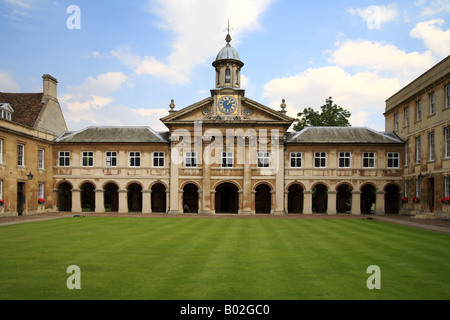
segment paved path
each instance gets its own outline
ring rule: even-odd
[[[371,215],[352,216],[348,215],[335,215],[331,216],[327,215],[293,215],[275,216],[271,215],[251,216],[223,215],[206,216],[196,215],[180,215],[154,214],[149,215],[137,214],[129,215],[83,213],[82,216],[103,216],[126,217],[180,217],[213,218],[242,218],[249,219],[254,218],[291,219],[373,219],[381,221],[399,224],[447,234],[450,234],[450,220],[432,219],[417,219],[407,216]],[[50,220],[72,217],[76,214],[70,213],[63,214],[59,213],[52,213],[33,216],[13,217],[0,217],[0,226],[23,223],[28,223],[37,221]]]

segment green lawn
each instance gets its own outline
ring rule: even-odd
[[[0,227],[0,299],[131,299],[208,300],[227,299],[246,300],[341,299],[450,299],[450,236],[373,220],[301,219],[233,219],[98,217],[75,217]],[[81,290],[69,290],[66,285],[67,269],[71,265],[78,265],[81,270]],[[369,276],[366,271],[372,264],[381,268],[381,290],[369,290],[365,284]]]

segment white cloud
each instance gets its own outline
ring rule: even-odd
[[[420,0],[415,3],[416,6],[421,7],[421,15],[424,16],[433,16],[442,13],[446,13],[450,12],[450,0],[434,0],[430,2],[432,3],[427,3],[430,1],[424,0]]]
[[[159,27],[173,34],[171,54],[163,60],[153,56],[140,57],[132,54],[125,48],[120,48],[111,52],[122,62],[135,70],[136,74],[141,75],[147,74],[166,79],[172,83],[184,84],[189,82],[192,71],[195,66],[209,62],[211,57],[216,55],[220,47],[225,45],[225,37],[224,28],[228,19],[230,19],[232,30],[233,46],[237,45],[242,34],[259,28],[259,17],[274,0],[231,0],[227,1],[215,0],[186,0],[182,2],[178,0],[155,0],[150,2],[150,11],[160,18]]]
[[[441,19],[432,19],[432,20],[421,22],[416,25],[414,29],[410,32],[410,36],[413,38],[423,39],[425,46],[435,54],[442,58],[447,57],[450,53],[450,29],[444,30],[440,27],[445,24],[445,21]]]
[[[19,90],[19,86],[17,82],[6,72],[0,72],[0,92],[18,92]]]
[[[288,115],[296,117],[297,113],[308,107],[318,110],[328,97],[332,97],[334,102],[352,113],[350,121],[353,126],[368,126],[378,130],[384,130],[384,119],[382,115],[385,109],[385,100],[399,90],[409,82],[434,65],[436,61],[430,52],[406,52],[393,45],[365,40],[346,40],[338,43],[334,51],[326,51],[329,56],[328,62],[332,65],[316,68],[311,68],[297,75],[275,79],[267,83],[264,88],[264,95],[269,101],[271,107],[278,111],[281,99],[286,98]]]
[[[368,118],[367,113],[372,112],[379,114],[383,113],[385,106],[384,102],[386,98],[391,95],[397,90],[401,88],[400,82],[396,79],[385,78],[379,75],[375,72],[362,72],[351,75],[342,68],[337,66],[328,66],[315,69],[311,68],[300,74],[295,76],[276,79],[272,80],[265,85],[264,92],[265,97],[269,98],[271,107],[278,110],[281,99],[285,98],[286,100],[288,114],[293,117],[296,117],[297,113],[308,107],[318,110],[328,97],[332,97],[335,103],[348,110],[353,114],[354,125],[362,125]]]
[[[364,8],[351,8],[347,11],[353,15],[359,15],[366,23],[368,28],[373,29],[380,29],[382,24],[394,20],[398,16],[398,12],[396,4],[390,4],[386,5],[382,5],[380,6],[376,5],[372,5],[368,7]]]
[[[76,86],[68,86],[67,92],[59,97],[59,100],[65,112],[66,117],[73,122],[79,122],[83,120],[90,121],[95,124],[99,124],[103,120],[96,115],[95,110],[100,110],[114,101],[115,98],[108,96],[120,89],[122,85],[126,82],[127,78],[122,72],[108,72],[110,73],[101,74],[96,78],[90,77],[80,85]]]
[[[380,42],[365,40],[347,40],[341,43],[337,43],[337,49],[331,53],[328,61],[342,67],[352,67],[361,70],[381,72],[388,74],[399,79],[403,83],[410,81],[435,64],[436,62],[432,54],[428,51],[423,53],[415,52],[408,53],[391,44],[384,44]]]

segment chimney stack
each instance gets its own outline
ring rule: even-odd
[[[42,76],[43,80],[43,91],[44,97],[52,98],[57,101],[57,85],[58,81],[53,77],[51,75],[45,74]]]

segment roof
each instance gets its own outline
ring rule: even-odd
[[[89,127],[76,132],[65,132],[56,139],[55,142],[74,143],[168,143],[167,136],[165,133],[162,134],[152,130],[150,127]]]
[[[226,60],[230,59],[235,60],[239,60],[240,62],[240,58],[237,52],[231,45],[227,44],[225,47],[220,50],[216,58],[216,61],[221,60]]]
[[[405,143],[393,132],[379,132],[369,128],[363,127],[308,127],[297,133],[289,132],[287,134],[287,138],[286,143],[304,143],[327,144],[333,143],[334,144],[401,144]]]
[[[11,121],[23,125],[30,127],[34,127],[39,116],[45,104],[42,99],[44,93],[4,93],[0,92],[0,103],[7,103],[13,108],[14,112],[11,117]]]

